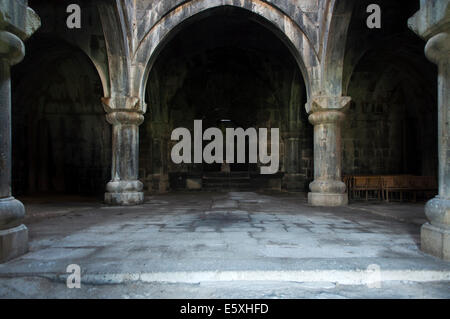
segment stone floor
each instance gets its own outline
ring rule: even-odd
[[[328,298],[450,298],[450,264],[424,254],[419,250],[420,227],[425,221],[422,204],[358,202],[343,208],[321,208],[308,206],[305,197],[299,194],[275,194],[244,192],[223,193],[176,193],[148,197],[143,205],[132,207],[109,207],[95,200],[74,197],[54,198],[21,198],[28,208],[26,224],[30,231],[30,253],[0,266],[0,298],[6,298],[81,298]],[[67,277],[66,269],[71,263],[81,266],[82,289],[69,289],[64,285]]]

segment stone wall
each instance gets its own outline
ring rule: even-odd
[[[376,83],[367,80],[367,74],[356,72],[354,76],[355,84],[348,89],[354,99],[343,126],[343,168],[345,174],[411,174],[436,176],[437,169],[436,116],[436,109],[427,109],[432,107],[432,93],[428,102],[426,96],[419,93],[414,97],[406,96],[401,83],[396,82],[394,71],[392,69],[388,76],[381,79]],[[372,86],[377,92],[370,91]],[[409,82],[403,82],[406,86]],[[422,90],[418,86],[416,90]]]

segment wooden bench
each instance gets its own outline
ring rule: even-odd
[[[351,199],[362,198],[369,199],[369,193],[371,192],[375,193],[378,200],[383,199],[381,200],[389,201],[393,199],[395,194],[397,194],[400,201],[404,200],[406,195],[411,195],[413,201],[417,201],[417,193],[423,193],[426,200],[429,195],[434,195],[436,192],[438,187],[436,178],[432,176],[397,175],[376,175],[372,176],[368,175],[348,175],[343,178],[344,183],[346,184],[348,193]]]
[[[369,198],[369,192],[375,192],[377,199],[381,199],[381,178],[378,176],[353,176],[350,183],[349,194],[351,191],[351,198],[355,198],[357,194],[360,198],[362,193],[367,201]]]
[[[382,191],[384,200],[390,202],[390,196],[393,193],[399,193],[400,201],[403,201],[403,196],[405,191],[410,191],[411,189],[410,183],[411,175],[395,175],[391,176],[382,176]]]

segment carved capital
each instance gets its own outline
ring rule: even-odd
[[[105,97],[101,98],[102,103],[104,108],[107,113],[118,111],[132,112],[145,113],[140,103],[140,99],[136,97],[130,96],[118,95],[114,95],[110,97]]]
[[[338,110],[342,112],[348,107],[351,101],[351,98],[346,96],[313,96],[307,104],[306,107],[308,113],[312,113],[322,111],[327,111]]]
[[[112,97],[104,97],[101,99],[104,108],[107,113],[107,121],[111,124],[116,125],[120,124],[125,125],[132,125],[130,124],[138,125],[142,124],[144,120],[143,112],[146,110],[141,107],[140,98],[120,95],[116,95]]]
[[[421,0],[420,5],[420,10],[415,13],[408,21],[408,25],[411,30],[424,39],[427,40],[439,33],[449,31],[450,21],[450,2],[447,0]]]
[[[25,54],[25,48],[24,44],[20,38],[12,33],[8,32],[9,31],[0,30],[0,58],[7,60],[10,65],[18,64],[23,58]]]
[[[323,124],[335,124],[340,122],[344,120],[345,119],[345,115],[343,112],[339,111],[318,111],[320,112],[315,112],[310,115],[309,118],[310,123],[314,125]]]
[[[6,1],[0,1],[0,29],[6,30],[14,34],[20,38],[24,41],[30,37],[41,25],[41,22],[39,17],[31,8],[27,6],[27,1],[19,0],[8,0]]]
[[[138,125],[142,124],[144,120],[144,116],[140,113],[131,111],[114,111],[108,114],[107,113],[106,118],[109,123],[113,125]]]
[[[429,40],[426,45],[425,49],[425,53],[428,59],[434,63],[438,65],[449,60],[450,58],[450,34],[446,32],[441,33],[437,34],[431,38]]]

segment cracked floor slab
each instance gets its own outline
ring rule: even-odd
[[[415,205],[412,214],[408,215],[412,205],[358,203],[342,208],[311,207],[300,194],[239,192],[225,193],[179,193],[147,197],[145,204],[134,207],[111,207],[90,201],[67,204],[70,209],[60,209],[65,205],[60,202],[56,205],[50,201],[24,201],[28,210],[35,213],[25,222],[30,232],[30,251],[23,256],[0,266],[0,296],[22,296],[13,287],[15,282],[20,283],[23,278],[53,278],[46,286],[54,284],[55,288],[65,281],[67,265],[76,264],[81,267],[83,277],[96,279],[91,283],[112,282],[114,278],[136,278],[136,285],[143,278],[154,278],[163,285],[165,278],[176,278],[182,286],[197,277],[199,284],[222,281],[217,287],[239,281],[246,290],[255,282],[302,282],[305,286],[299,290],[304,292],[306,283],[331,283],[350,286],[362,283],[360,275],[374,264],[385,274],[398,274],[384,279],[388,283],[411,280],[411,285],[426,285],[426,281],[444,284],[450,276],[450,264],[420,252],[420,227],[415,221],[421,217]],[[435,293],[449,297],[450,290],[444,289]],[[123,282],[124,295],[131,282]]]

